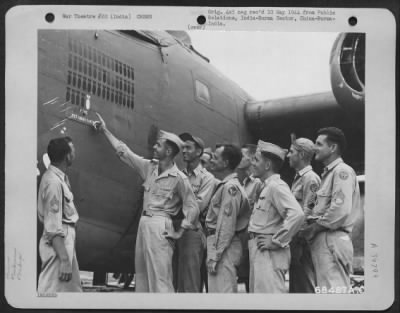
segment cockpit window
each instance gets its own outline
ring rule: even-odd
[[[195,80],[195,85],[196,99],[202,102],[204,102],[208,104],[211,104],[209,90],[207,85],[198,80]]]

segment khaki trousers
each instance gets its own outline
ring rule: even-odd
[[[177,242],[178,248],[178,265],[177,270],[178,288],[178,292],[189,292],[196,293],[201,292],[201,265],[203,258],[206,242],[205,236],[201,228],[197,230],[187,230]]]
[[[262,251],[257,248],[257,243],[256,238],[249,240],[250,273],[249,282],[249,289],[250,293],[287,293],[288,291],[285,285],[285,273],[288,271],[290,262],[290,248],[285,248],[274,250],[268,250]]]
[[[221,258],[218,262],[216,268],[216,274],[212,274],[208,273],[208,293],[237,293],[237,272],[236,267],[239,265],[242,253],[242,249],[240,240],[236,234],[232,240],[230,245],[226,249],[223,253]],[[207,249],[210,249],[212,244],[215,242],[215,235],[210,235],[212,236],[207,237]]]
[[[64,241],[69,259],[72,265],[72,277],[70,281],[66,282],[59,279],[60,260],[57,255],[54,249],[51,245],[47,244],[42,235],[39,244],[39,252],[42,264],[41,271],[39,276],[38,289],[38,293],[72,292],[81,292],[82,290],[79,272],[79,268],[75,250],[75,239],[76,235],[75,228],[70,225],[63,224],[63,229],[65,234]]]
[[[310,244],[312,258],[316,274],[316,287],[329,289],[338,287],[341,288],[345,287],[350,288],[350,273],[352,272],[353,250],[352,242],[348,234],[342,231],[325,231],[317,234]]]
[[[136,292],[155,292],[170,293],[174,292],[172,277],[172,259],[175,243],[173,240],[166,239],[164,234],[172,230],[172,222],[170,218],[162,216],[142,216],[139,223],[135,252],[135,262]]]

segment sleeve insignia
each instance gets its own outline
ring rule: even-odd
[[[227,205],[226,207],[225,205],[224,212],[227,216],[230,216],[232,213],[232,205]]]
[[[318,190],[318,185],[316,183],[312,183],[310,186],[310,191],[314,193]]]
[[[347,172],[343,171],[342,170],[339,174],[339,178],[343,180],[347,180],[348,176],[349,176]]]
[[[57,196],[53,196],[52,200],[50,202],[50,210],[55,213],[57,213],[59,210],[59,200],[55,197]]]
[[[237,192],[238,192],[237,188],[235,186],[231,186],[230,188],[229,186],[228,192],[232,197],[236,196]]]
[[[340,190],[336,192],[335,192],[333,196],[333,200],[336,205],[340,205],[339,206],[344,204],[345,197],[344,193]]]

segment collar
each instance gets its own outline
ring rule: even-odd
[[[172,164],[174,165],[170,168],[166,170],[157,177],[157,179],[164,177],[171,176],[177,177],[179,170],[175,163]],[[156,175],[158,172],[158,166],[154,169],[156,169]]]
[[[324,168],[324,171],[326,168],[326,171],[330,171],[331,170],[339,164],[344,162],[343,161],[343,160],[340,156],[339,158],[333,161]]]
[[[229,180],[236,179],[238,178],[237,173],[233,173],[231,174],[230,174],[223,179],[222,182],[223,183],[225,183],[229,181]]]
[[[197,167],[192,171],[194,172],[189,173],[186,167],[185,169],[184,167],[183,171],[185,174],[185,175],[189,176],[193,173],[196,177],[202,172],[203,168],[201,164],[199,163]]]
[[[243,184],[246,185],[251,182],[255,180],[255,178],[252,174],[246,177],[245,178],[243,181]]]
[[[280,174],[274,174],[272,175],[265,180],[264,183],[265,186],[269,184],[272,181],[280,179]]]
[[[312,166],[310,165],[308,165],[301,170],[296,173],[300,176],[304,176],[303,175],[312,170]]]
[[[54,166],[50,164],[49,168],[47,168],[51,171],[63,181],[65,181],[65,176],[66,176],[64,172],[61,171],[61,170]]]

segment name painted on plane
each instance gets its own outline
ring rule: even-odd
[[[79,122],[86,125],[93,126],[95,125],[96,121],[92,120],[82,116],[77,115],[79,114],[72,113],[68,118],[75,121]]]

